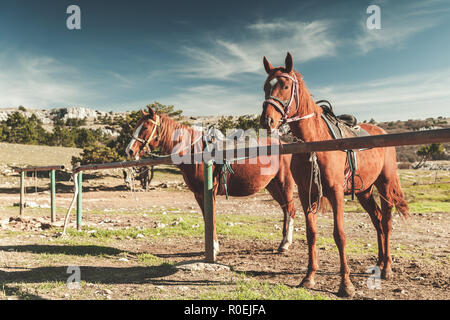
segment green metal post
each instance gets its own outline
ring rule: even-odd
[[[215,262],[213,232],[214,228],[213,223],[213,192],[212,169],[212,161],[204,162],[204,212],[205,234],[205,256],[206,262]]]
[[[56,193],[55,178],[55,170],[51,170],[50,174],[51,188],[51,221],[53,224],[56,220],[56,206],[55,197]]]
[[[20,173],[20,201],[19,205],[20,207],[20,211],[19,213],[21,217],[22,215],[24,210],[25,192],[25,173],[26,172],[22,171]]]
[[[74,178],[78,180],[74,183],[78,183],[78,187],[77,206],[77,230],[81,231],[82,217],[82,172],[79,172],[76,178]]]

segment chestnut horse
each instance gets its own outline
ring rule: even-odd
[[[405,218],[409,217],[408,206],[404,198],[397,171],[396,158],[396,151],[394,147],[367,149],[356,153],[358,166],[356,173],[362,180],[362,190],[357,191],[356,196],[363,208],[368,212],[377,232],[378,248],[378,258],[377,265],[381,270],[382,279],[388,279],[391,274],[391,266],[392,262],[389,243],[392,229],[392,209],[394,205],[402,214]],[[262,126],[273,131],[277,130],[282,123],[288,123],[293,134],[302,140],[307,142],[333,139],[326,122],[320,117],[323,111],[313,100],[303,81],[301,74],[293,70],[293,62],[292,57],[288,52],[284,67],[273,67],[264,56],[263,63],[268,76],[264,85],[265,97],[261,119]],[[345,186],[346,152],[340,151],[316,152],[322,187],[323,196],[328,199],[333,209],[334,221],[334,239],[339,251],[341,280],[338,296],[353,296],[354,288],[349,277],[350,272],[347,261],[345,251],[346,240],[343,221],[344,205],[344,194],[350,194]],[[311,205],[311,199],[315,200],[319,199],[319,187],[315,185],[311,189],[311,164],[309,160],[310,154],[294,154],[291,163],[291,171],[298,188],[299,197],[305,213],[309,259],[307,273],[300,285],[311,289],[315,284],[314,277],[318,267],[316,248],[316,215],[317,203]],[[371,135],[386,134],[384,130],[374,125],[368,124],[360,124],[361,128],[365,130]],[[380,194],[381,208],[376,203],[372,193],[374,184]]]
[[[296,211],[293,201],[293,195],[295,184],[290,171],[291,155],[273,156],[257,156],[257,161],[241,160],[230,165],[234,172],[230,174],[227,183],[227,191],[230,196],[246,196],[254,194],[265,188],[280,205],[284,213],[283,238],[278,250],[282,252],[287,250],[292,241],[293,225]],[[133,137],[128,146],[126,152],[132,158],[142,157],[145,153],[158,148],[164,153],[181,157],[187,153],[201,152],[204,148],[205,144],[199,131],[195,132],[193,128],[178,122],[165,115],[156,113],[150,106],[147,112],[142,111],[142,117],[138,122],[134,131]],[[203,192],[204,176],[204,168],[203,161],[177,164],[182,173],[185,182],[194,195],[204,215],[204,196]],[[216,233],[215,222],[215,199],[217,194],[224,194],[223,190],[219,191],[219,175],[220,167],[214,164],[213,169],[213,206],[214,258],[219,251],[219,245]],[[258,145],[266,145],[270,143],[280,144],[278,140],[273,139],[265,141],[258,139]]]

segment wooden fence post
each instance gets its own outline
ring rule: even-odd
[[[55,197],[56,193],[55,178],[55,171],[54,169],[50,171],[51,197],[51,221],[53,224],[56,220],[56,201]]]

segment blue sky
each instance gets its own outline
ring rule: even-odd
[[[295,68],[302,73],[309,89],[316,99],[328,99],[334,104],[336,113],[353,113],[361,120],[373,118],[379,121],[450,116],[450,4],[448,0],[398,1],[288,1],[163,1],[48,1],[0,0],[0,108],[14,107],[45,108],[80,106],[106,111],[136,110],[154,101],[174,105],[188,115],[236,115],[260,113],[263,97],[262,85],[266,77],[262,63],[264,54],[275,65],[282,65],[287,51],[293,55]],[[81,30],[68,30],[66,26],[66,7],[76,3],[81,9]],[[367,6],[377,4],[381,10],[381,30],[369,30],[366,26]]]

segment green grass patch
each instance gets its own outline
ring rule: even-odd
[[[210,291],[199,296],[199,299],[205,300],[209,299],[214,300],[329,300],[329,298],[319,294],[312,294],[303,288],[292,288],[282,284],[273,284],[265,282],[245,279],[240,279],[236,281],[236,286],[233,290],[226,292],[215,290]]]
[[[146,266],[157,266],[162,265],[167,263],[162,259],[152,254],[148,253],[145,253],[141,254],[135,255],[140,264],[142,264]]]

